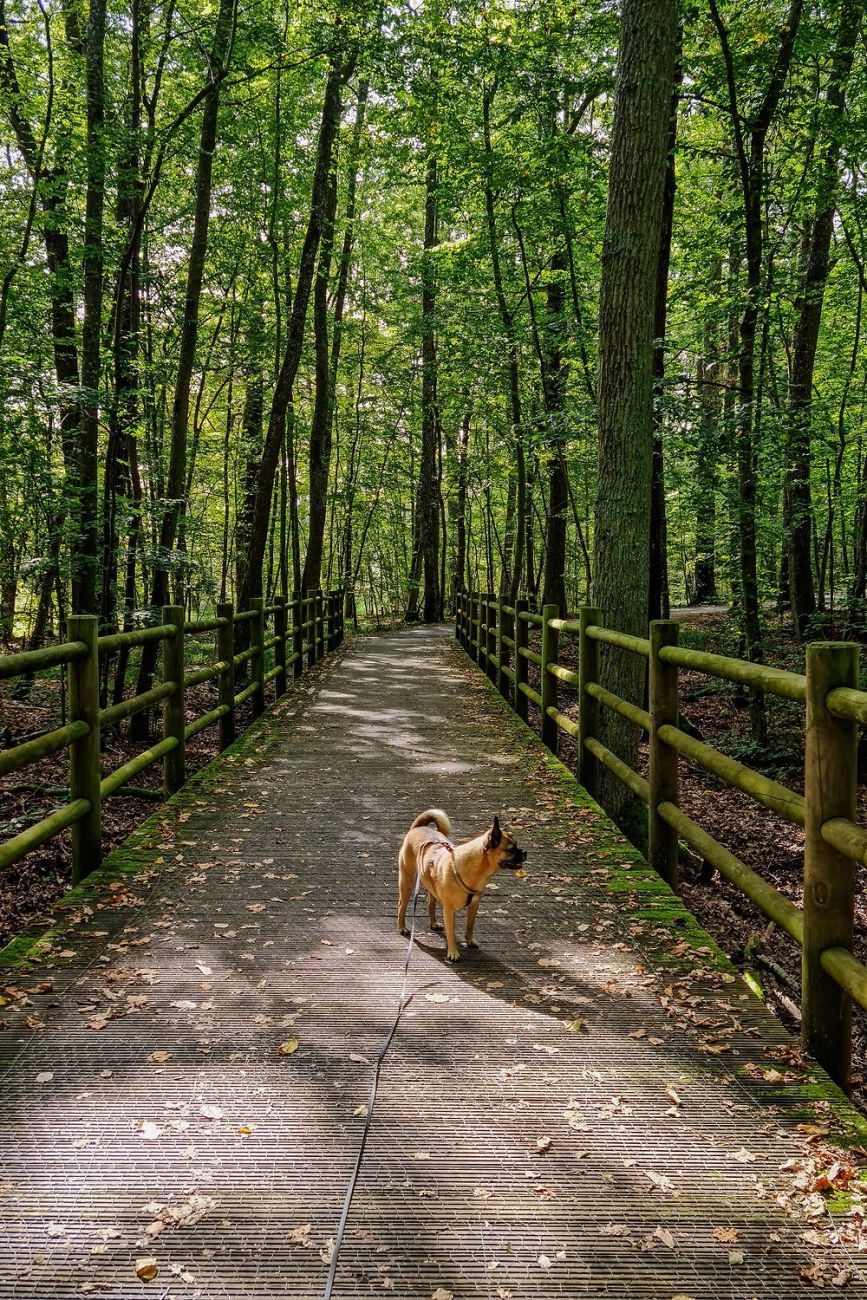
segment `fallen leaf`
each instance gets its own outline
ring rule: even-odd
[[[334,1238],[329,1238],[324,1247],[319,1250],[319,1256],[323,1263],[330,1263],[334,1255],[335,1243]]]
[[[552,1138],[546,1135],[537,1139],[535,1146],[535,1153],[540,1155],[546,1153],[550,1150],[552,1143]]]
[[[567,1032],[577,1033],[581,1032],[588,1033],[589,1031],[586,1021],[580,1018],[577,1018],[566,1024],[565,1027]]]
[[[172,1059],[172,1054],[170,1051],[162,1050],[156,1050],[147,1056],[148,1061],[158,1063],[163,1063]]]
[[[205,1118],[211,1120],[219,1120],[223,1118],[223,1111],[221,1107],[215,1104],[205,1103],[200,1108],[200,1114]]]
[[[157,1277],[159,1271],[156,1259],[152,1257],[142,1257],[136,1260],[135,1271],[137,1276],[143,1281],[150,1281]]]
[[[445,1288],[438,1287],[431,1295],[431,1300],[454,1300],[454,1294],[452,1291]]]
[[[741,1163],[748,1163],[756,1161],[757,1157],[743,1146],[737,1152],[733,1154],[732,1158]]]
[[[49,1071],[44,1071],[37,1074],[34,1081],[38,1084],[42,1084],[47,1083],[53,1080],[54,1076],[53,1072]]]
[[[295,1052],[299,1046],[299,1040],[293,1037],[278,1045],[276,1051],[282,1055],[289,1055]]]
[[[366,1117],[368,1114],[368,1107],[366,1104],[362,1104],[355,1109],[352,1113],[354,1117]]]
[[[657,1226],[654,1230],[652,1235],[669,1249],[675,1249],[675,1240],[671,1232],[661,1226]]]
[[[552,1262],[549,1257],[541,1253],[537,1258],[537,1262],[540,1268],[544,1271],[550,1270],[552,1266]]]
[[[732,1243],[738,1240],[739,1234],[737,1229],[718,1227],[713,1230],[712,1236],[717,1240],[726,1243]]]
[[[733,1250],[728,1253],[728,1261],[730,1265],[738,1265],[744,1263],[744,1252],[741,1250]]]
[[[429,993],[425,995],[425,1000],[435,1003],[445,1003],[451,1001],[448,996],[441,993]]]
[[[372,1062],[366,1057],[357,1053],[350,1053],[349,1060],[356,1063],[361,1063],[369,1066]]]
[[[311,1223],[300,1225],[290,1231],[289,1236],[290,1243],[306,1246],[310,1244],[309,1240],[311,1229]]]

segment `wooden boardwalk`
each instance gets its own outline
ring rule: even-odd
[[[824,1287],[867,1297],[859,1218],[840,1197],[830,1200],[820,1175],[837,1157],[831,1140],[864,1142],[853,1112],[825,1078],[800,1063],[795,1045],[734,974],[714,945],[495,695],[442,628],[358,639],[346,645],[140,830],[22,964],[23,943],[5,953],[0,1112],[0,1298],[70,1300],[81,1295],[222,1300],[320,1297],[363,1125],[372,1067],[399,1003],[407,947],[394,925],[397,846],[413,815],[432,804],[447,808],[459,835],[477,833],[494,812],[509,823],[529,852],[527,879],[502,875],[484,898],[476,930],[481,947],[453,968],[420,914],[407,987],[414,993],[387,1056],[336,1277],[335,1297],[608,1297],[626,1300],[801,1297]],[[158,1274],[146,1283],[136,1276],[137,1261],[153,1258]],[[846,1158],[830,1179],[838,1190],[848,1178]]]

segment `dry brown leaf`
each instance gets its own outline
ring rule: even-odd
[[[137,1276],[143,1281],[150,1281],[157,1277],[159,1271],[157,1261],[154,1257],[141,1257],[136,1260],[135,1271]]]

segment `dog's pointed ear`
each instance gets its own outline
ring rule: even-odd
[[[485,845],[486,852],[498,847],[502,839],[502,834],[497,816],[494,815],[492,826],[486,838]]]

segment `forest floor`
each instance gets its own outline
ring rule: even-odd
[[[0,946],[44,914],[71,885],[70,835],[67,831],[27,854],[24,858],[0,874]],[[15,773],[0,776],[0,841],[13,837],[69,799],[67,751],[62,751]],[[8,749],[67,721],[65,681],[59,669],[37,675],[22,697],[20,680],[0,682],[0,749]],[[102,810],[103,850],[106,855],[118,845],[153,811],[162,793],[162,765],[159,761],[136,778],[136,789],[153,790],[153,797],[118,794],[104,802]],[[103,773],[108,774],[129,761],[160,736],[156,710],[149,713],[150,739],[130,739],[129,724],[104,730]],[[207,764],[218,752],[217,728],[213,726],[186,743],[188,776]],[[186,691],[186,716],[189,723],[218,705],[216,684],[206,683]],[[249,722],[249,704],[239,707],[236,716],[239,733]],[[125,695],[135,694],[136,660],[131,663]],[[10,643],[2,652],[15,653],[24,647]]]
[[[682,893],[685,903],[737,966],[750,970],[761,985],[769,1005],[792,1032],[799,1033],[801,948],[761,913],[741,892],[692,854],[682,864]],[[684,811],[727,848],[798,905],[802,904],[803,831],[709,774],[682,761],[680,769],[680,803]],[[709,744],[803,794],[804,715],[802,706],[768,697],[768,743],[761,752],[751,741],[748,704],[735,685],[683,670],[680,678],[681,710]],[[703,651],[739,656],[738,628],[725,607],[706,607],[699,610],[678,610],[674,615],[681,627],[680,644]],[[794,671],[804,672],[804,655],[793,636],[789,620],[766,613],[766,662]],[[853,1021],[854,1101],[867,1114],[867,1012],[855,1007]],[[855,954],[867,962],[867,870],[858,868]],[[860,824],[867,824],[867,769],[862,748],[858,805]],[[570,737],[560,734],[560,758],[574,768],[576,747]],[[569,664],[578,651],[570,638],[562,640],[559,661]],[[564,690],[561,707],[567,715],[578,716],[573,694]],[[642,746],[638,768],[646,775],[646,748]]]

